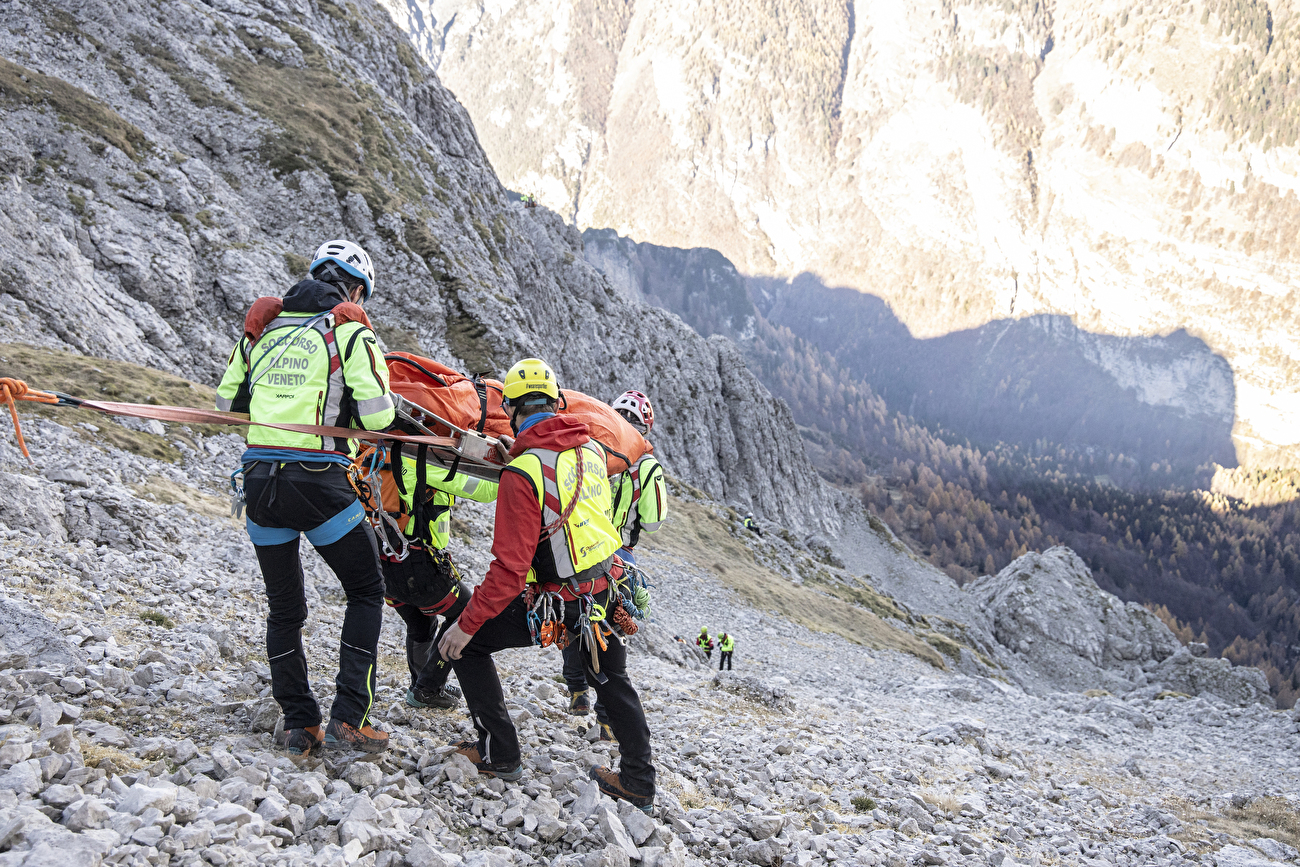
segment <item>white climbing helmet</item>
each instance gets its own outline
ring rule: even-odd
[[[337,239],[325,242],[318,249],[308,271],[314,276],[318,267],[328,262],[332,262],[349,274],[362,282],[364,286],[364,297],[367,301],[374,292],[374,267],[368,254],[357,244],[345,239]]]
[[[628,390],[618,397],[611,405],[615,411],[631,413],[634,421],[638,422],[645,428],[644,433],[649,433],[654,423],[654,412],[650,401],[644,393],[634,390]]]

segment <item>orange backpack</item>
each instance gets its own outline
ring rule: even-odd
[[[405,352],[392,352],[385,356],[389,370],[391,391],[462,430],[475,430],[494,437],[512,434],[507,413],[502,404],[502,385],[499,381],[477,377],[471,378],[433,360]],[[626,470],[644,455],[652,451],[652,446],[610,406],[581,392],[566,390],[561,392],[559,414],[587,425],[590,437],[604,448],[607,456],[607,471],[611,476]],[[444,425],[432,424],[430,428],[437,436],[454,433]]]

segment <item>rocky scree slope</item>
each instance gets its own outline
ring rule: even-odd
[[[717,504],[683,503],[644,557],[655,582],[654,619],[634,641],[633,672],[643,694],[660,773],[660,798],[653,818],[618,807],[584,782],[586,767],[614,759],[594,728],[565,714],[558,653],[526,649],[499,656],[508,701],[525,745],[525,776],[517,785],[482,778],[443,747],[471,731],[462,710],[414,712],[402,703],[406,682],[400,619],[386,613],[376,717],[392,734],[393,748],[382,757],[328,753],[322,760],[292,760],[270,747],[279,720],[262,651],[263,596],[251,546],[218,497],[243,444],[237,437],[171,430],[176,463],[83,441],[85,431],[40,417],[26,428],[38,470],[29,469],[6,438],[0,448],[0,862],[8,867],[59,865],[342,865],[427,867],[759,865],[1074,864],[1264,867],[1295,863],[1299,724],[1256,703],[1237,708],[1213,695],[1064,693],[1036,696],[995,677],[942,670],[914,656],[809,629],[748,601],[712,577],[711,553],[679,544],[701,525],[699,508],[726,514]],[[314,688],[327,707],[343,599],[335,578],[308,552],[306,636]],[[492,509],[469,504],[457,512],[452,550],[469,575],[481,575],[487,564]],[[737,636],[737,671],[714,674],[670,636],[693,634],[702,625]],[[810,549],[763,541],[732,525],[733,543],[776,568]]]
[[[1234,442],[1242,462],[1289,465],[1295,461],[1297,349],[1295,341],[1297,110],[1290,73],[1300,44],[1295,4],[1205,0],[1176,4],[1047,2],[836,0],[747,2],[469,2],[465,0],[384,0],[475,119],[485,148],[507,184],[591,226],[665,246],[718,249],[749,276],[817,275],[824,283],[879,295],[917,337],[930,337],[1026,314],[1062,314],[1087,332],[1133,337],[1167,335],[1185,326],[1230,363],[1236,382]]]
[[[211,383],[218,377],[252,299],[287,288],[321,240],[345,234],[364,244],[378,265],[378,292],[369,309],[388,347],[423,351],[475,371],[498,373],[525,353],[548,358],[565,384],[608,400],[629,386],[654,394],[661,416],[655,443],[666,467],[715,496],[756,503],[797,529],[833,529],[838,518],[804,455],[787,409],[764,392],[728,341],[703,341],[681,322],[624,301],[582,257],[579,235],[552,212],[514,205],[492,172],[465,111],[408,47],[386,13],[369,2],[222,3],[10,3],[0,10],[0,95],[7,121],[0,135],[0,259],[4,260],[0,312],[11,339],[144,363]]]

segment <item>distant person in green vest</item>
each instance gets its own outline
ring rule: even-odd
[[[657,533],[666,516],[668,500],[663,468],[652,454],[647,453],[628,469],[610,480],[613,524],[620,534],[622,546],[617,554],[626,563],[636,565],[634,549],[643,533]],[[577,645],[570,645],[563,653],[563,675],[570,693],[570,714],[585,715],[592,709],[590,693]],[[611,407],[645,438],[655,423],[654,410],[648,397],[640,391],[628,390],[612,402]],[[612,740],[612,732],[602,706],[597,701],[595,710],[602,740]]]
[[[727,671],[732,670],[732,657],[735,645],[734,638],[724,631],[721,635],[719,642],[720,658],[719,671],[723,671],[724,665]]]
[[[378,752],[388,748],[388,735],[371,726],[384,589],[376,538],[346,472],[356,441],[280,430],[259,423],[318,425],[385,430],[395,418],[386,363],[361,305],[373,295],[374,269],[368,254],[354,242],[339,239],[322,244],[308,269],[310,277],[295,284],[283,298],[259,298],[245,319],[245,333],[232,352],[217,393],[217,409],[250,414],[249,447],[241,458],[247,527],[265,583],[268,605],[266,641],[273,695],[285,716],[280,744],[294,754],[308,754],[323,746]],[[329,723],[322,734],[320,709],[312,691],[301,631],[308,615],[299,547],[303,533],[338,577],[347,599],[341,630],[336,691]]]
[[[763,536],[762,530],[758,525],[754,517],[752,512],[748,512],[743,520],[744,527],[754,533],[761,537]]]
[[[711,654],[714,647],[714,643],[708,632],[707,627],[702,627],[696,641],[697,647],[706,653],[706,660],[711,660]]]
[[[461,575],[446,550],[450,541],[451,509],[459,497],[479,502],[492,502],[496,498],[499,484],[456,473],[449,480],[445,471],[404,453],[401,458],[401,484],[394,483],[401,507],[396,514],[389,512],[407,539],[408,555],[400,561],[391,556],[382,556],[387,602],[406,623],[406,655],[412,683],[406,694],[406,704],[416,708],[452,708],[458,703],[459,691],[446,685],[451,669],[449,662],[436,651],[436,644],[465,609],[472,591],[461,579]],[[399,550],[402,540],[394,537],[398,532],[388,527],[392,549]],[[444,620],[438,629],[439,615]]]

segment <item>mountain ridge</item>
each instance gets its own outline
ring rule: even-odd
[[[1067,316],[1081,330],[1131,338],[1187,330],[1230,363],[1236,384],[1233,438],[1237,462],[1260,467],[1292,465],[1297,455],[1299,350],[1293,339],[1298,269],[1290,241],[1298,225],[1294,100],[1286,66],[1297,50],[1296,16],[1290,5],[1211,0],[1158,8],[1128,3],[1102,8],[1075,0],[896,4],[823,0],[762,6],[563,2],[550,15],[518,1],[483,7],[460,0],[388,0],[387,6],[478,122],[483,143],[508,186],[530,192],[581,224],[667,246],[717,248],[748,275],[788,278],[810,271],[826,284],[876,293],[920,339],[981,326],[993,320],[1040,314]]]

